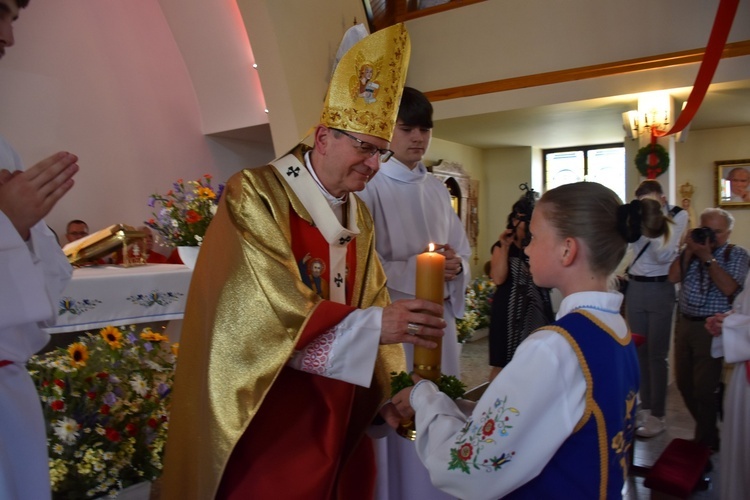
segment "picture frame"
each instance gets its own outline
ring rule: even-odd
[[[715,161],[715,184],[716,206],[723,208],[750,208],[750,159],[742,159],[738,160],[731,160]]]

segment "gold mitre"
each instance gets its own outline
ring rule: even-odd
[[[320,122],[327,127],[375,136],[390,141],[396,121],[410,57],[410,43],[408,32],[403,24],[398,24],[373,33],[361,40],[349,49],[335,68],[328,90]]]

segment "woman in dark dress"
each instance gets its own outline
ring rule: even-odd
[[[518,345],[536,328],[549,324],[554,321],[549,289],[540,288],[534,285],[529,269],[528,258],[522,250],[530,240],[528,225],[534,208],[535,194],[533,190],[529,190],[514,204],[506,228],[492,248],[490,276],[496,287],[492,302],[489,333],[489,362],[491,366],[490,381],[509,363]]]

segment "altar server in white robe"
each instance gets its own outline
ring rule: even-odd
[[[442,346],[441,372],[448,375],[460,376],[459,355],[455,319],[463,317],[465,302],[465,291],[471,279],[468,266],[471,250],[463,225],[452,207],[449,192],[442,182],[428,172],[422,160],[429,145],[432,133],[432,106],[424,94],[412,88],[405,86],[391,143],[393,156],[368,183],[365,189],[359,195],[367,205],[374,219],[377,251],[386,273],[388,290],[392,300],[415,297],[416,257],[426,250],[428,243],[434,243],[446,257],[444,297],[444,317],[446,325]],[[450,498],[431,485],[427,471],[418,459],[413,442],[397,435],[392,429],[388,429],[384,438],[374,440],[378,461],[377,498],[390,500],[428,498]],[[407,367],[410,371],[413,364],[413,345],[404,345]]]
[[[49,336],[39,328],[46,322],[54,322],[59,296],[71,275],[71,269],[54,235],[42,219],[73,184],[72,176],[78,171],[77,158],[70,153],[56,153],[23,173],[19,157],[4,139],[0,136],[0,499],[28,499],[41,500],[51,497],[45,425],[40,402],[33,382],[25,366],[29,357],[46,345]],[[0,58],[13,41],[12,23],[17,18],[19,9],[29,3],[24,0],[0,0]]]
[[[750,424],[750,274],[745,281],[743,292],[736,296],[732,313],[715,315],[707,320],[707,329],[715,337],[712,342],[712,357],[724,357],[725,362],[734,364],[729,384],[724,396],[724,418],[721,431],[720,470],[720,485],[719,492],[722,499],[735,499],[746,498],[750,491]]]

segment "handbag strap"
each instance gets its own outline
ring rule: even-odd
[[[648,241],[633,260],[627,267],[625,270],[625,274],[627,274],[629,270],[636,261],[642,256],[645,251],[649,246],[651,242],[652,241]]]

